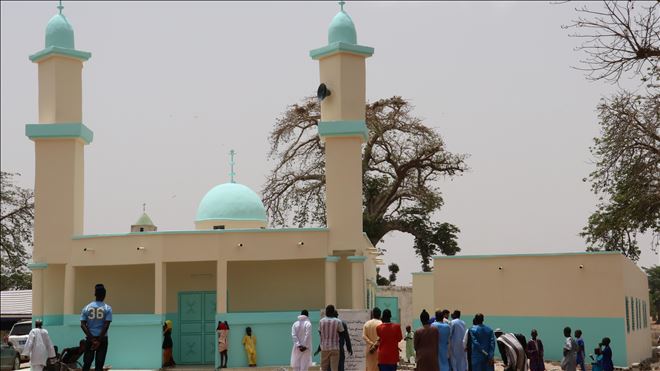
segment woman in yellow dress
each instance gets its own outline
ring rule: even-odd
[[[242,343],[245,349],[248,361],[249,367],[256,367],[256,336],[252,335],[252,331],[251,327],[246,327],[246,334],[243,338]]]

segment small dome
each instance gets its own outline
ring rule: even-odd
[[[154,225],[150,217],[145,213],[143,213],[143,214],[134,224],[134,225],[143,226],[154,226]]]
[[[246,186],[236,183],[225,183],[216,186],[206,193],[200,203],[197,212],[196,221],[215,220],[254,221],[259,221],[266,222],[267,220],[265,208],[260,198],[256,193]]]
[[[60,14],[57,14],[52,17],[48,23],[46,28],[45,47],[47,48],[53,46],[70,49],[74,49],[74,35],[73,28],[64,15]]]
[[[341,10],[333,19],[330,25],[328,32],[328,45],[337,42],[341,42],[353,44],[357,44],[357,37],[355,27],[351,18],[345,11]]]

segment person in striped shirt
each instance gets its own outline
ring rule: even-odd
[[[324,370],[338,371],[339,359],[339,333],[344,331],[342,323],[337,317],[334,305],[331,304],[326,307],[325,312],[325,317],[321,319],[319,325],[321,356],[321,369]]]

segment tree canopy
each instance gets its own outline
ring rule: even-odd
[[[362,166],[363,174],[363,228],[373,245],[377,247],[387,233],[394,231],[409,233],[415,237],[414,250],[421,260],[423,270],[430,271],[430,257],[437,252],[451,256],[460,251],[456,237],[460,231],[455,225],[435,220],[434,215],[444,203],[438,184],[442,178],[458,176],[467,170],[466,154],[454,154],[447,151],[441,135],[412,114],[413,106],[402,97],[392,96],[366,105],[366,124],[369,130],[369,136],[363,148]],[[320,105],[316,99],[311,97],[291,106],[278,120],[270,136],[271,149],[269,155],[276,162],[262,191],[264,202],[272,222],[276,225],[285,225],[290,222],[299,227],[312,224],[325,225],[325,200],[324,147],[318,135],[317,126],[320,119]]]
[[[658,66],[660,53],[660,2],[640,3],[632,1],[603,1],[600,9],[593,9],[592,4],[576,9],[580,16],[565,28],[573,28],[576,32],[570,36],[586,40],[576,49],[586,56],[581,62],[589,80],[618,83],[625,75],[639,79],[640,85],[631,91],[620,87],[614,95],[602,99],[597,108],[600,132],[590,150],[595,159],[595,170],[584,180],[590,182],[592,190],[599,197],[596,209],[590,216],[580,235],[586,239],[588,250],[600,250],[619,251],[634,261],[638,261],[641,251],[638,244],[638,235],[651,234],[651,249],[657,253],[660,234],[660,70]]]
[[[0,224],[0,254],[1,262],[0,267],[1,281],[0,290],[19,289],[31,289],[31,275],[27,268],[27,261],[30,256],[26,248],[32,245],[32,229],[34,217],[34,195],[32,190],[22,188],[14,184],[13,177],[21,174],[2,171],[0,177],[1,181]]]

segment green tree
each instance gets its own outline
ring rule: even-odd
[[[660,266],[654,266],[649,268],[644,268],[644,269],[648,276],[649,293],[650,301],[650,314],[655,320],[657,324],[660,324]]]
[[[377,285],[382,286],[386,286],[393,285],[397,278],[396,276],[400,269],[396,263],[391,263],[388,267],[389,272],[389,277],[385,277],[380,275],[380,268],[378,267],[376,268],[377,274]]]
[[[585,5],[577,10],[580,16],[565,28],[574,28],[577,32],[571,35],[585,40],[577,49],[585,54],[581,69],[586,71],[588,79],[618,83],[622,77],[629,74],[639,79],[640,85],[632,91],[620,88],[613,96],[602,99],[597,108],[601,135],[594,139],[594,144],[590,149],[595,159],[596,168],[585,180],[591,183],[593,192],[599,197],[596,209],[589,218],[580,235],[584,237],[590,251],[596,250],[619,251],[634,261],[638,261],[641,251],[638,244],[638,235],[651,234],[651,250],[657,253],[660,236],[660,134],[660,69],[658,65],[660,58],[660,2],[646,3],[642,6],[633,1],[603,1],[601,9],[594,10]]]
[[[366,104],[366,124],[369,130],[369,136],[363,148],[362,168],[363,172],[363,228],[373,245],[377,247],[387,233],[394,231],[409,233],[415,237],[414,250],[421,259],[423,271],[430,271],[430,257],[438,252],[448,255],[453,255],[460,250],[457,243],[458,227],[446,222],[435,221],[433,216],[442,206],[444,201],[437,183],[440,179],[459,175],[467,170],[465,154],[453,154],[446,150],[442,137],[433,129],[411,114],[413,108],[407,100],[396,96]],[[278,119],[270,137],[270,158],[275,160],[275,164],[262,191],[270,219],[275,225],[285,225],[291,220],[293,224],[302,227],[310,224],[325,225],[325,197],[324,148],[318,135],[317,126],[320,119],[320,107],[316,98],[306,98],[299,104],[294,104]]]
[[[31,274],[27,268],[27,261],[30,256],[25,247],[32,246],[32,229],[34,217],[34,195],[32,190],[22,188],[14,184],[13,177],[21,174],[2,171],[0,177],[1,181],[0,224],[0,252],[1,266],[0,271],[1,277],[0,290],[19,289],[31,289]]]

